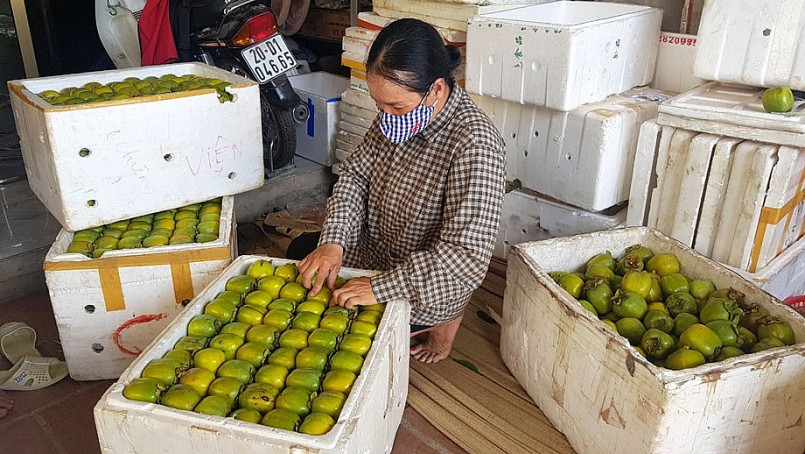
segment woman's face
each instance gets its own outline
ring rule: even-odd
[[[367,76],[367,83],[370,95],[374,100],[379,110],[385,113],[395,115],[403,115],[409,113],[421,103],[423,103],[423,96],[380,76],[370,73]],[[424,101],[424,105],[431,106],[438,99],[437,86],[443,79],[438,79],[434,84]]]

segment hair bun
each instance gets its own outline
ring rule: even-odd
[[[461,60],[461,54],[459,50],[456,46],[450,45],[444,45],[448,56],[450,68],[450,73],[457,68]]]

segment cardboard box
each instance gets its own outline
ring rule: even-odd
[[[341,95],[349,86],[349,78],[344,77],[320,71],[312,73],[291,77],[291,83],[297,93],[308,106],[310,113],[307,123],[297,125],[296,130],[297,143],[296,154],[326,166],[330,166],[336,162],[334,154],[335,150],[335,139],[338,128],[339,116],[339,111],[338,107],[341,101]]]
[[[13,81],[9,82],[10,95],[29,183],[34,193],[67,231],[75,231],[262,187],[264,180],[259,86],[255,82],[215,67],[199,63],[182,63]],[[91,81],[106,83],[121,81],[127,77],[163,76],[192,74],[229,81],[233,84],[226,89],[233,94],[232,102],[220,102],[215,90],[211,88],[87,104],[56,106],[49,104],[36,94],[46,90],[80,86]]]
[[[380,453],[390,451],[404,411],[408,388],[409,362],[409,304],[405,301],[394,301],[388,303],[372,346],[335,426],[324,436],[312,436],[241,421],[177,410],[164,406],[128,400],[121,395],[125,385],[139,376],[147,363],[169,351],[178,339],[186,334],[186,326],[193,316],[201,314],[206,303],[225,287],[226,280],[235,275],[245,274],[249,264],[258,259],[268,259],[276,264],[291,263],[287,260],[253,256],[240,256],[190,304],[149,346],[106,392],[95,407],[94,414],[102,452],[139,454],[149,452],[194,453],[204,452],[237,453]],[[368,271],[342,268],[341,273],[346,278],[371,275]]]
[[[805,320],[793,310],[733,272],[653,230],[642,228],[628,228],[518,245],[509,254],[500,344],[502,358],[514,376],[557,429],[563,432],[578,454],[623,453],[683,453],[716,452],[801,454],[805,445],[805,434],[800,423],[805,416]],[[746,300],[759,304],[792,325],[798,344],[731,358],[725,361],[677,371],[656,367],[630,346],[628,340],[604,325],[554,282],[547,272],[558,270],[577,270],[594,254],[607,251],[620,257],[628,246],[639,243],[655,251],[673,253],[679,258],[682,274],[711,280],[718,289],[731,287],[746,294]]]
[[[479,15],[471,19],[468,32],[466,83],[468,92],[523,104],[530,104],[562,111],[570,111],[583,104],[600,101],[611,95],[624,92],[637,86],[647,85],[653,77],[660,32],[662,11],[642,6],[594,2],[558,1],[515,9],[499,13]]]
[[[306,36],[340,41],[344,37],[346,28],[351,26],[350,10],[346,9],[332,10],[334,9],[310,8],[306,17],[301,27],[297,33]]]
[[[142,249],[130,249],[106,252],[101,258],[91,259],[81,254],[65,253],[74,234],[61,230],[44,261],[45,277],[62,347],[70,375],[75,380],[116,379],[170,321],[184,310],[184,306],[221,272],[237,255],[237,240],[235,226],[234,197],[223,198],[218,239],[212,242],[164,246]]]
[[[639,129],[643,122],[656,117],[660,101],[670,98],[673,94],[647,88],[637,88],[599,102],[582,105],[569,112],[558,111],[533,105],[525,105],[484,96],[472,96],[473,100],[489,117],[501,133],[506,144],[507,158],[507,179],[520,181],[523,187],[589,211],[603,211],[628,199]]]
[[[704,5],[698,30],[699,39],[694,70],[696,76],[703,79],[765,87],[788,86],[794,90],[805,90],[805,54],[800,45],[805,37],[805,0],[708,0]]]

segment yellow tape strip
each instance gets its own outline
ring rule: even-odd
[[[781,220],[786,219],[784,231],[787,231],[794,214],[792,214],[797,207],[805,198],[805,191],[802,189],[805,182],[805,170],[803,170],[798,185],[797,193],[781,208],[774,208],[766,207],[762,208],[758,226],[754,240],[748,270],[751,273],[756,272],[758,266],[759,258],[765,238],[765,234],[768,226],[778,224]],[[780,241],[776,255],[779,255],[784,247],[785,234],[783,234]]]
[[[350,75],[357,78],[365,81],[366,79],[366,73],[363,71],[353,69],[350,71]]]
[[[119,272],[119,268],[162,265],[170,265],[176,303],[181,304],[184,300],[193,298],[194,294],[190,269],[190,263],[194,262],[232,259],[230,247],[219,247],[207,249],[181,251],[131,256],[101,258],[83,261],[45,262],[42,269],[48,271],[98,270],[100,283],[107,312],[126,309]]]
[[[99,273],[100,283],[104,299],[106,310],[108,312],[116,311],[125,309],[125,304],[120,276],[117,269],[104,268],[98,270]]]
[[[366,72],[366,67],[365,63],[353,60],[347,59],[342,57],[341,63],[344,66],[361,71]]]
[[[171,275],[173,284],[175,300],[177,304],[181,304],[186,300],[191,300],[194,296],[190,266],[189,262],[175,262],[171,264]]]

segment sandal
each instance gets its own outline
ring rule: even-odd
[[[25,356],[8,371],[0,371],[0,390],[21,391],[28,391],[41,389],[56,383],[66,377],[68,374],[66,363],[55,358],[48,358]]]
[[[18,363],[24,356],[33,357],[41,357],[41,355],[35,347],[36,339],[36,331],[28,325],[22,322],[10,322],[0,326],[0,353],[7,358],[12,365]]]

